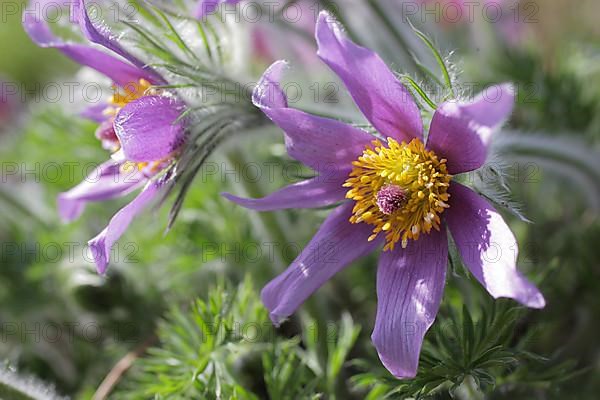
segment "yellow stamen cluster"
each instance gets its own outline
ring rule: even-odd
[[[440,230],[440,215],[448,206],[449,195],[447,192],[451,178],[447,171],[446,159],[439,160],[435,153],[426,149],[423,143],[417,138],[407,144],[388,137],[386,145],[379,140],[373,141],[373,146],[368,145],[358,160],[353,162],[354,167],[344,185],[349,188],[346,197],[356,202],[349,222],[374,225],[373,234],[369,237],[369,241],[374,240],[380,232],[384,231],[386,240],[384,250],[393,250],[396,243],[401,240],[403,248],[407,246],[408,239],[418,240],[420,233],[429,233],[432,228]],[[397,187],[402,194],[401,202],[397,202],[392,212],[382,210],[378,202],[378,194],[383,188],[385,194],[390,185]]]
[[[147,162],[136,162],[128,161],[124,162],[121,166],[121,173],[131,173],[135,171],[135,170],[142,171],[146,170],[149,173],[154,173],[159,171],[166,162],[170,160],[170,156],[165,158],[157,161]]]
[[[108,116],[113,116],[117,114],[119,110],[129,103],[149,94],[153,91],[151,83],[144,79],[141,79],[137,82],[132,82],[126,85],[122,88],[114,87],[115,93],[108,99],[109,107],[103,112]]]

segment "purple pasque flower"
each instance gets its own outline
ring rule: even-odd
[[[452,180],[452,175],[474,170],[483,165],[492,132],[510,115],[515,96],[510,85],[495,86],[485,93],[495,93],[493,102],[481,95],[468,102],[448,102],[440,105],[433,116],[428,135],[424,138],[421,114],[411,95],[377,54],[348,40],[330,15],[321,12],[316,27],[318,55],[342,80],[359,108],[382,138],[376,139],[365,131],[338,121],[316,116],[288,107],[287,100],[279,82],[285,63],[276,61],[266,72],[254,92],[254,103],[285,132],[285,141],[289,155],[319,172],[318,177],[288,186],[261,199],[245,199],[226,194],[227,198],[247,208],[262,211],[295,208],[321,207],[341,202],[326,219],[311,241],[286,271],[265,286],[261,297],[276,324],[290,315],[316,290],[335,274],[357,258],[383,247],[377,271],[377,314],[372,339],[382,362],[391,373],[399,378],[415,377],[423,338],[436,317],[443,294],[448,255],[447,229],[451,233],[465,265],[493,297],[510,297],[529,307],[540,308],[546,305],[543,296],[516,268],[517,243],[508,226],[490,203],[472,190]]]
[[[106,149],[113,153],[110,159],[92,171],[84,181],[70,190],[58,196],[58,210],[63,221],[71,221],[81,216],[87,202],[97,202],[124,196],[141,188],[141,193],[113,217],[106,228],[88,243],[99,273],[106,271],[112,246],[119,238],[136,215],[151,202],[166,180],[161,174],[176,156],[184,140],[185,125],[178,120],[185,107],[181,101],[168,93],[153,89],[153,85],[165,83],[162,77],[124,49],[106,26],[97,26],[90,20],[83,0],[72,3],[73,20],[91,44],[83,44],[63,41],[53,34],[48,24],[36,14],[44,0],[33,0],[24,15],[24,28],[35,43],[43,47],[56,48],[80,64],[90,67],[110,78],[115,83],[115,92],[106,102],[87,109],[82,115],[99,123],[96,135]],[[117,54],[113,55],[107,54],[106,49]]]

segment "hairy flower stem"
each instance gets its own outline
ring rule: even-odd
[[[120,381],[124,375],[131,367],[138,358],[144,354],[149,347],[154,345],[158,339],[154,333],[141,344],[131,351],[118,361],[116,365],[111,369],[94,394],[91,400],[103,400],[107,398]]]

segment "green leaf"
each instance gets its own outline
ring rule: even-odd
[[[329,341],[328,346],[327,375],[327,384],[329,388],[334,388],[343,364],[356,341],[360,332],[360,327],[355,325],[349,313],[344,313],[342,316],[342,321],[337,339],[336,341]]]
[[[452,97],[455,97],[453,86],[450,74],[443,58],[440,53],[430,39],[422,32],[416,28],[408,18],[406,18],[411,28],[423,43],[428,47],[435,59],[442,73],[444,79],[445,87],[449,90]]]
[[[410,87],[414,91],[434,110],[438,107],[437,106],[429,97],[426,93],[413,78],[407,75],[402,75],[401,78],[406,82],[407,82]]]

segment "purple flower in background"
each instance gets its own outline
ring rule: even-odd
[[[112,158],[99,166],[81,183],[58,197],[58,207],[61,218],[66,221],[72,221],[80,216],[88,202],[97,202],[124,196],[138,189],[142,189],[141,193],[113,217],[106,228],[88,243],[99,272],[104,273],[108,264],[111,247],[124,232],[135,216],[152,201],[166,179],[161,174],[177,154],[184,141],[185,125],[177,120],[185,108],[181,100],[151,87],[165,82],[155,71],[148,68],[138,59],[123,49],[106,26],[95,26],[88,16],[83,0],[72,3],[73,21],[79,25],[83,34],[93,44],[89,45],[63,41],[54,35],[47,23],[34,13],[45,0],[33,0],[24,15],[24,28],[35,43],[42,47],[56,48],[80,64],[90,67],[110,78],[115,83],[115,92],[105,103],[88,108],[82,115],[99,123],[96,135],[106,149],[112,152]],[[113,52],[115,56],[107,54],[106,50]]]
[[[269,283],[262,291],[262,298],[276,325],[290,315],[315,291],[335,274],[353,261],[383,246],[377,273],[378,308],[372,339],[382,362],[391,373],[399,378],[415,377],[423,337],[435,319],[442,298],[448,257],[447,229],[451,233],[465,265],[493,297],[510,297],[532,308],[544,307],[545,301],[541,293],[516,269],[517,243],[509,227],[490,203],[467,187],[451,180],[452,175],[475,170],[484,164],[492,132],[510,115],[515,95],[510,85],[495,86],[485,93],[494,92],[494,102],[481,95],[468,102],[447,102],[440,105],[433,116],[428,135],[424,136],[421,114],[411,95],[377,54],[355,44],[345,37],[331,16],[321,12],[316,27],[318,55],[342,80],[359,108],[382,138],[378,139],[364,131],[341,122],[308,114],[288,107],[287,100],[279,82],[285,63],[276,61],[265,73],[254,93],[254,102],[284,133],[289,155],[320,173],[318,177],[291,185],[260,199],[245,199],[226,194],[227,198],[245,207],[260,211],[320,207],[342,202],[326,219],[312,240],[286,271]]]

